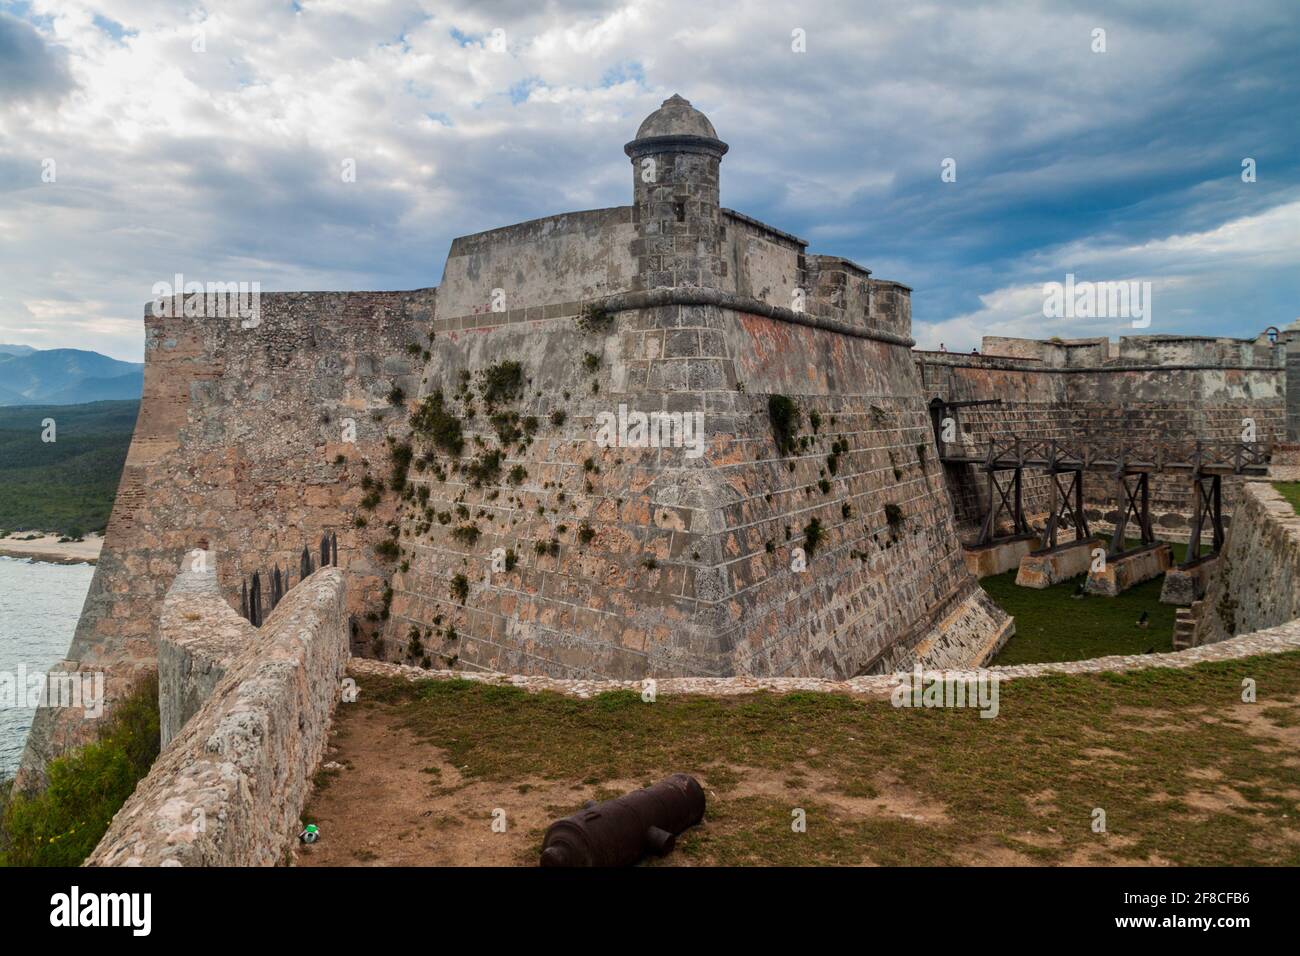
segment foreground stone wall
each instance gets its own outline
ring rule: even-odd
[[[290,591],[247,645],[225,664],[225,672],[209,696],[164,749],[155,764],[113,820],[107,833],[87,860],[87,865],[248,866],[273,865],[281,862],[298,831],[299,815],[326,745],[329,724],[349,659],[345,572],[324,567]],[[167,597],[165,642],[186,646],[203,637],[203,630],[222,632],[233,647],[245,637],[221,607],[214,574],[185,572]],[[163,706],[175,712],[192,698],[182,691],[183,700],[165,700],[186,682],[179,671],[160,685]]]
[[[1244,484],[1219,562],[1200,609],[1192,640],[1193,645],[1207,644],[1300,618],[1300,517],[1286,499],[1266,481],[1249,481]]]
[[[130,689],[138,672],[155,664],[162,601],[184,553],[207,546],[223,555],[219,583],[228,603],[237,608],[241,576],[276,565],[296,568],[303,545],[315,546],[324,530],[337,531],[341,563],[350,574],[349,609],[366,628],[366,614],[375,614],[387,573],[372,551],[394,513],[391,502],[366,513],[367,527],[355,527],[364,475],[387,473],[388,435],[405,425],[405,416],[387,397],[394,386],[414,395],[433,310],[433,290],[389,293],[263,293],[259,325],[244,329],[240,318],[193,318],[146,315],[146,358],[143,401],[99,561],[64,668],[104,672],[108,711]],[[47,758],[91,739],[98,723],[70,709],[37,711],[18,776],[19,787],[42,787]],[[356,441],[348,441],[347,421],[354,423]]]
[[[217,581],[215,556],[212,552],[197,551],[183,559],[181,571],[164,599],[158,642],[159,703],[161,747],[165,748],[204,705],[240,654],[258,640],[259,630],[231,608],[222,594]]]

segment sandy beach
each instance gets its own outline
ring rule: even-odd
[[[0,538],[0,555],[29,558],[38,561],[65,564],[85,563],[96,564],[103,544],[103,537],[96,535],[87,536],[84,541],[59,543],[59,535],[51,534],[28,540],[17,540],[27,537],[30,532],[15,532],[10,537]]]

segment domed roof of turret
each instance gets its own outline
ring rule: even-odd
[[[690,102],[677,93],[662,102],[660,107],[644,120],[637,131],[636,139],[666,136],[688,135],[717,139],[717,133],[708,118],[701,112],[693,107]]]

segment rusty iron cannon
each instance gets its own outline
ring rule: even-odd
[[[545,835],[541,857],[541,866],[604,867],[632,865],[649,853],[663,856],[672,850],[678,835],[702,820],[705,808],[705,794],[697,780],[679,772],[656,784],[598,804],[588,804],[583,810],[552,823]]]

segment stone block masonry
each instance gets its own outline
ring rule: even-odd
[[[1288,501],[1266,481],[1247,481],[1243,486],[1235,519],[1228,533],[1218,564],[1200,608],[1192,641],[1193,645],[1210,644],[1232,636],[1278,625],[1300,617],[1300,517]]]
[[[184,572],[167,596],[162,645],[193,648],[205,629],[211,633],[203,649],[211,660],[223,641],[235,652],[206,700],[199,701],[180,671],[159,682],[163,714],[183,712],[195,701],[198,706],[118,813],[86,864],[96,866],[267,866],[282,863],[298,831],[299,816],[326,746],[329,722],[339,698],[349,656],[345,571],[327,566],[291,590],[256,633],[256,640],[238,649],[245,637],[227,612],[213,573]]]
[[[405,429],[406,410],[389,401],[394,387],[415,394],[435,297],[432,290],[386,293],[263,293],[259,326],[244,329],[240,319],[145,316],[146,360],[143,401],[99,561],[64,668],[104,672],[108,709],[129,690],[139,670],[155,666],[161,606],[184,553],[207,546],[223,556],[218,581],[227,602],[238,608],[241,577],[276,564],[296,568],[303,545],[314,548],[324,530],[338,532],[340,560],[350,574],[349,611],[366,630],[366,615],[378,612],[389,569],[373,552],[397,514],[390,494],[373,512],[362,508],[362,476],[388,473],[388,437]],[[43,786],[43,765],[49,757],[91,739],[99,724],[73,709],[41,709],[35,719],[17,779],[27,789]]]
[[[1288,392],[1283,350],[1249,340],[1167,336],[1122,337],[1117,344],[1095,339],[1060,342],[986,337],[981,355],[914,352],[926,399],[953,402],[994,400],[998,403],[958,409],[958,441],[972,453],[986,449],[989,437],[1070,440],[1085,436],[1131,442],[1138,448],[1160,440],[1242,440],[1247,420],[1254,423],[1257,440],[1277,442],[1285,436]],[[1186,541],[1192,509],[1191,481],[1175,475],[1154,475],[1151,482],[1153,525],[1159,539]],[[962,536],[972,541],[986,506],[983,476],[974,465],[947,466],[947,478]],[[1114,482],[1094,473],[1085,476],[1085,509],[1093,532],[1108,532],[1119,512]],[[1035,526],[1043,524],[1049,507],[1049,478],[1042,472],[1026,471],[1024,486],[1025,508]],[[1230,515],[1241,479],[1228,477],[1223,486],[1225,512]]]
[[[810,253],[804,240],[721,205],[721,163],[728,150],[704,114],[676,95],[648,117],[627,147],[633,204],[548,217],[454,239],[436,292],[263,294],[260,323],[146,316],[145,398],[103,552],[66,666],[106,672],[110,708],[140,668],[155,665],[164,599],[183,553],[208,547],[223,557],[214,580],[224,602],[236,608],[242,576],[273,565],[295,566],[301,548],[337,531],[354,652],[430,665],[582,678],[749,674],[848,678],[912,665],[966,667],[984,663],[1011,633],[1012,621],[988,599],[966,567],[957,533],[979,512],[979,489],[936,459],[929,400],[1002,398],[962,419],[970,442],[999,430],[1045,438],[1097,427],[1141,441],[1162,433],[1235,438],[1243,415],[1254,414],[1265,439],[1283,423],[1283,365],[1267,347],[1166,337],[1122,341],[1116,356],[1102,343],[1001,342],[998,358],[912,353],[910,288],[838,256]],[[162,650],[182,701],[228,679],[219,647],[179,637]],[[73,712],[39,712],[24,757],[19,784],[39,787],[45,761],[94,729]],[[680,442],[598,441],[598,419],[622,409],[700,426],[694,451]],[[1156,509],[1171,517],[1168,533],[1185,528],[1186,490],[1155,483]],[[769,408],[798,408],[799,423],[783,436]],[[1043,479],[1030,479],[1030,507],[1047,508]],[[181,703],[166,721],[174,730],[193,706]],[[1091,501],[1103,522],[1109,501]]]
[[[563,316],[524,328],[508,322],[438,336],[426,375],[429,390],[507,361],[521,362],[525,394],[509,412],[539,423],[534,440],[503,448],[499,481],[476,483],[477,472],[437,455],[438,467],[412,474],[422,506],[405,511],[401,543],[408,568],[397,575],[384,654],[410,660],[409,647],[456,666],[553,674],[631,677],[672,674],[785,673],[846,675],[912,661],[917,653],[972,663],[983,659],[1006,634],[1007,618],[989,602],[965,568],[907,348],[865,333],[853,335],[715,306],[677,305],[620,311],[606,331],[587,334]],[[619,409],[702,415],[705,454],[694,461],[680,448],[599,447],[595,417]],[[778,453],[766,405],[770,394],[786,395],[799,403],[804,441],[793,453]],[[466,421],[468,443],[497,444],[482,410]],[[493,554],[515,554],[513,567],[493,569]],[[798,547],[810,552],[805,569],[793,570]],[[600,356],[595,370],[584,368],[583,352]],[[461,574],[468,590],[458,597],[450,585]],[[457,415],[474,400],[457,399]]]
[[[209,699],[233,662],[258,640],[259,631],[230,607],[221,592],[216,576],[216,555],[203,551],[187,555],[182,561],[182,570],[164,599],[158,641],[159,704],[161,745],[164,749]]]
[[[1086,584],[1086,592],[1114,597],[1138,584],[1164,574],[1170,568],[1172,561],[1170,545],[1162,542],[1116,557],[1107,558],[1103,566],[1090,570]]]
[[[1029,553],[1023,556],[1019,565],[1016,580],[1016,585],[1037,589],[1044,589],[1088,572],[1093,560],[1092,551],[1097,548],[1104,548],[1104,544],[1098,540],[1086,539],[1061,545],[1054,549]]]

